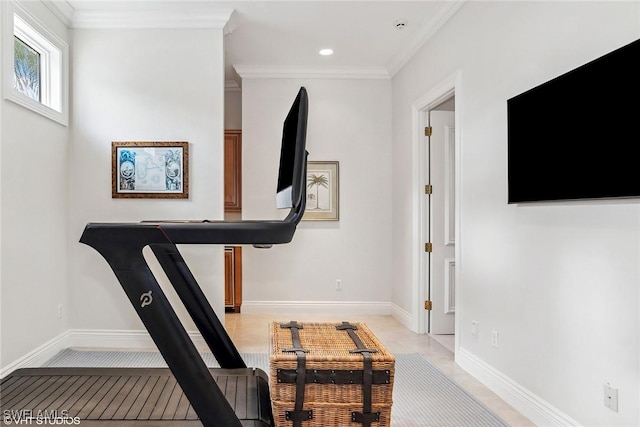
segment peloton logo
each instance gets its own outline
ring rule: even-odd
[[[142,294],[140,298],[141,303],[141,307],[143,308],[149,305],[153,302],[152,291],[148,291],[148,292]]]

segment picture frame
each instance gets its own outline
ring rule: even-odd
[[[307,171],[306,184],[307,195],[305,211],[302,220],[311,221],[339,221],[339,161],[307,161]]]
[[[112,198],[189,198],[189,172],[188,142],[145,142],[113,141],[112,146]]]

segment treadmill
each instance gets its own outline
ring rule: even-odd
[[[28,368],[16,370],[2,381],[0,389],[4,425],[17,424],[20,418],[43,417],[90,426],[150,426],[261,427],[274,425],[267,375],[263,370],[247,366],[208,301],[176,246],[180,244],[252,245],[262,248],[290,242],[304,213],[306,197],[306,135],[308,102],[306,89],[301,87],[284,122],[280,158],[276,200],[277,207],[291,209],[283,220],[224,221],[144,221],[137,223],[87,223],[80,240],[100,253],[111,267],[126,294],[167,364],[169,368]],[[142,254],[145,246],[149,246],[221,368],[208,368],[180,321],[175,311],[153,275]]]

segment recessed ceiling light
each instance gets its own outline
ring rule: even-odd
[[[334,53],[333,49],[328,48],[324,48],[319,51],[319,54],[323,56],[329,56],[333,54]]]

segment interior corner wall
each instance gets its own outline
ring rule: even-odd
[[[230,130],[242,130],[242,90],[235,88],[225,89],[225,100],[224,117],[225,129]]]
[[[249,248],[243,252],[243,300],[260,303],[279,302],[330,302],[326,309],[340,309],[341,305],[357,302],[388,304],[392,284],[391,269],[391,168],[389,161],[391,154],[391,90],[390,80],[363,80],[277,78],[273,79],[244,78],[242,93],[243,163],[243,219],[266,219],[283,218],[286,213],[275,209],[275,196],[283,122],[300,87],[306,86],[309,99],[307,146],[310,161],[339,161],[339,221],[301,221],[291,243],[266,250]],[[342,279],[342,291],[336,291],[336,279]]]
[[[63,304],[63,314],[68,307],[67,232],[68,199],[67,184],[69,166],[68,155],[69,129],[64,126],[2,98],[0,109],[0,284],[0,371],[64,332],[68,324],[67,317],[58,318],[58,305]],[[49,30],[65,41],[69,40],[67,28],[40,2],[22,2],[22,6],[36,19]]]
[[[460,207],[460,227],[455,237],[460,249],[457,310],[459,348],[455,359],[467,369],[471,360],[507,387],[498,391],[540,425],[550,425],[548,413],[553,413],[564,425],[621,426],[640,425],[640,204],[639,200],[558,202],[517,205],[507,205],[507,99],[637,39],[640,35],[639,2],[469,2],[431,39],[393,79],[393,203],[399,215],[394,215],[394,294],[394,302],[411,312],[406,296],[410,294],[406,260],[411,258],[410,234],[412,173],[410,169],[412,150],[410,105],[455,72],[461,72],[461,91],[455,95],[461,120],[455,127],[460,139]],[[603,386],[606,382],[619,389],[620,406],[616,413],[603,405]],[[602,131],[594,135],[607,150],[606,126],[633,126],[628,123],[599,123]],[[616,90],[625,90],[624,82],[600,82]],[[491,346],[491,329],[499,332],[499,348]],[[540,111],[539,137],[544,138],[544,111]],[[471,336],[472,320],[479,323],[478,337]],[[594,106],[594,116],[586,121],[597,122],[597,109],[610,106]]]
[[[142,330],[143,326],[105,260],[93,249],[78,242],[87,222],[95,222],[188,219],[223,219],[223,160],[224,100],[223,35],[220,29],[77,29],[73,31],[72,92],[72,135],[69,189],[70,199],[69,232],[70,262],[71,328],[90,330]],[[112,198],[111,141],[189,141],[189,199],[134,199]],[[224,322],[224,255],[222,246],[208,245],[180,246],[186,261],[217,312]],[[195,330],[184,309],[179,309],[178,314],[183,319],[188,330]],[[172,302],[181,308],[180,303],[170,289],[166,289]],[[167,285],[163,275],[159,274],[161,285]]]

